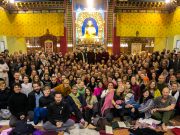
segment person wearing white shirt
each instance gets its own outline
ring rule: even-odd
[[[179,83],[175,82],[173,83],[172,84],[172,89],[170,91],[170,95],[174,97],[176,99],[176,103],[179,97],[179,93],[178,84]]]
[[[27,97],[29,93],[33,90],[32,87],[32,83],[29,83],[29,79],[28,76],[25,75],[23,78],[23,83],[21,84],[22,90],[21,88],[21,93],[24,93]]]

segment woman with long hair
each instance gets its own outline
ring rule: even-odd
[[[88,87],[92,88],[90,89],[94,91],[94,88],[97,86],[96,79],[94,76],[91,76],[90,83],[87,84],[87,88]]]
[[[161,92],[160,91],[157,87],[157,85],[156,81],[151,81],[149,85],[149,89],[150,93],[154,99],[155,98],[161,96]]]
[[[100,101],[100,97],[103,90],[104,90],[103,85],[103,84],[100,80],[100,83],[99,81],[97,87],[94,88],[93,96],[94,94],[97,98],[99,102]]]
[[[91,122],[91,118],[95,117],[95,116],[98,112],[98,101],[96,97],[96,95],[95,97],[92,93],[92,91],[88,86],[85,90],[85,98],[87,105],[85,111],[85,119],[89,124]]]
[[[153,103],[153,98],[149,90],[148,89],[144,89],[142,92],[142,94],[139,101],[140,107],[138,109],[139,112],[141,117],[147,118],[151,117],[151,112],[150,112],[153,106],[154,102]]]
[[[39,75],[35,75],[33,78],[32,83],[36,82],[40,82],[41,86],[42,89],[44,86],[42,81],[40,80]]]

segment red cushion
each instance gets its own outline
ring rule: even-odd
[[[180,135],[180,128],[173,128],[172,131],[175,135]]]

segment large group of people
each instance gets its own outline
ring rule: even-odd
[[[98,117],[106,119],[110,124],[115,117],[122,121],[130,120],[131,121],[136,120],[139,118],[153,118],[161,121],[162,130],[167,130],[167,126],[172,118],[179,114],[180,110],[180,100],[179,96],[180,84],[180,52],[164,50],[161,52],[154,52],[152,53],[144,52],[134,55],[121,54],[117,55],[111,55],[103,49],[97,50],[94,52],[91,48],[89,51],[85,51],[77,47],[75,51],[66,53],[63,57],[62,52],[48,54],[44,52],[35,51],[24,54],[20,51],[10,55],[7,49],[0,54],[0,107],[1,111],[0,115],[0,119],[10,119],[9,125],[15,128],[18,121],[33,121],[36,125],[42,120],[44,129],[50,131],[66,131],[74,125],[74,123],[79,123],[80,127],[83,128],[87,126],[87,124],[92,124],[92,120]]]

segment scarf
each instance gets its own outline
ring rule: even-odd
[[[106,95],[104,103],[102,108],[101,109],[102,117],[104,114],[105,110],[110,109],[108,108],[113,108],[114,107],[112,103],[112,102],[114,95],[114,90],[111,91]]]
[[[75,96],[73,93],[70,93],[69,95],[73,100],[74,101],[78,108],[78,109],[81,108],[82,104],[81,106],[81,103],[78,98],[79,97],[79,93],[78,92]]]

